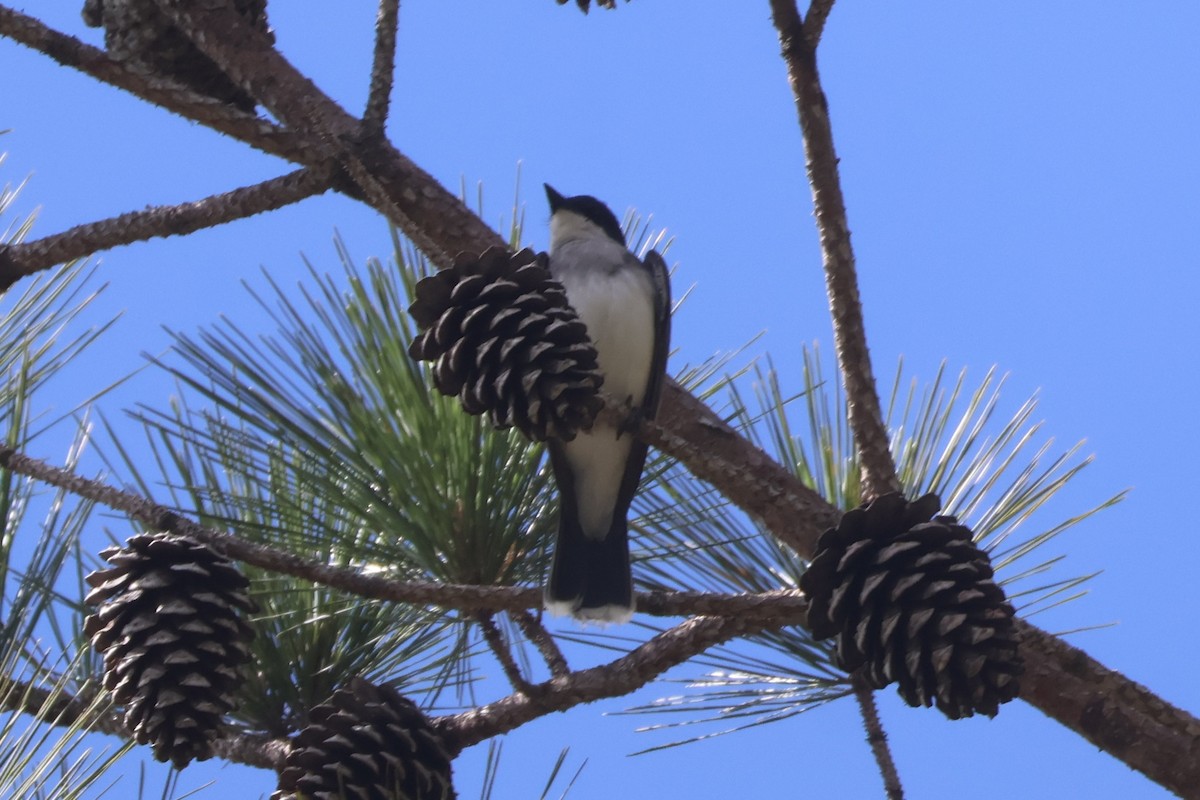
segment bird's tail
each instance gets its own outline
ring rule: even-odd
[[[602,539],[585,536],[577,521],[564,514],[560,527],[549,580],[545,594],[546,607],[553,615],[569,614],[577,619],[608,622],[626,622],[633,614],[632,582],[626,521],[623,516],[614,519],[608,535]]]

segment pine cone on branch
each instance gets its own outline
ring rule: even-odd
[[[596,6],[610,10],[615,10],[616,6],[615,0],[595,0]],[[591,0],[575,0],[576,4],[583,13],[587,14],[590,8]],[[560,5],[566,5],[571,0],[555,0]]]
[[[241,667],[250,660],[249,643],[254,633],[242,616],[255,608],[247,593],[248,582],[231,561],[189,537],[165,533],[142,533],[129,538],[126,547],[109,547],[100,554],[114,566],[88,574],[86,580],[93,588],[84,601],[99,608],[85,620],[84,631],[104,660],[104,685],[124,709],[124,723],[139,744],[152,744],[155,757],[179,767],[213,756],[211,743],[224,723],[224,715],[234,708]]]
[[[328,702],[312,709],[309,724],[295,738],[271,800],[445,800],[456,798],[451,779],[451,754],[418,707],[394,689],[354,677],[346,688],[336,690]]]
[[[160,11],[155,0],[84,0],[83,17],[88,26],[105,28],[105,47],[110,56],[146,74],[171,79],[198,93],[235,106],[251,114],[256,106],[255,99],[235,83]],[[266,0],[233,0],[233,8],[255,28],[273,40],[266,18]]]
[[[952,720],[980,713],[995,717],[1000,705],[1017,697],[1022,666],[1012,608],[994,579],[989,557],[974,543],[971,531],[949,516],[934,516],[941,502],[931,493],[910,504],[899,494],[888,494],[844,515],[838,525],[820,536],[816,555],[799,583],[810,599],[809,622],[815,639],[836,638],[838,660],[847,671],[859,670],[874,689],[896,682],[900,696],[910,705],[934,705]]]
[[[433,362],[434,386],[445,395],[458,397],[468,414],[487,414],[497,428],[515,427],[532,440],[555,438],[571,441],[579,430],[589,428],[602,403],[597,391],[604,380],[598,369],[596,350],[587,335],[586,327],[568,303],[562,285],[550,276],[545,255],[526,250],[512,255],[496,246],[479,256],[460,254],[452,267],[421,280],[416,287],[415,300],[408,310],[422,330],[408,350],[415,359]]]

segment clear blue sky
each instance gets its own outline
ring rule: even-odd
[[[1200,711],[1194,610],[1200,605],[1191,467],[1200,444],[1192,407],[1200,385],[1194,348],[1200,340],[1200,200],[1199,5],[878,3],[844,3],[834,9],[820,57],[843,174],[876,374],[890,377],[901,354],[911,375],[930,377],[942,359],[979,377],[993,364],[1010,374],[1004,411],[1039,390],[1044,430],[1063,448],[1083,438],[1098,459],[1057,507],[1063,517],[1130,486],[1130,499],[1069,534],[1061,578],[1103,569],[1088,596],[1036,621],[1052,630],[1120,623],[1070,639],[1095,657],[1191,711]],[[448,187],[485,183],[488,221],[501,223],[521,160],[530,240],[546,244],[541,181],[648,213],[675,235],[676,287],[696,286],[674,325],[675,369],[765,333],[751,353],[770,353],[794,390],[800,345],[832,338],[795,114],[766,3],[633,3],[587,17],[547,0],[424,2],[404,5],[391,138]],[[65,69],[0,39],[0,126],[9,159],[0,182],[31,177],[20,207],[40,206],[39,234],[156,203],[177,203],[277,175],[291,168]],[[499,797],[533,797],[561,746],[570,745],[569,768],[588,759],[573,798],[880,796],[880,784],[849,699],[790,721],[660,754],[626,757],[655,741],[631,731],[646,720],[601,715],[631,704],[621,699],[538,721],[508,739]],[[256,312],[239,282],[261,285],[260,266],[285,282],[304,277],[300,255],[336,271],[332,234],[339,229],[356,259],[388,254],[387,226],[370,211],[336,196],[186,238],[138,245],[102,255],[103,312],[125,311],[99,358],[79,377],[80,389],[128,372],[168,343],[160,325],[190,332],[224,314],[251,330]],[[878,696],[907,791],[913,798],[1159,798],[1168,794],[1021,702],[1007,705],[996,720],[946,721],[934,711],[906,709],[888,689]],[[375,4],[363,0],[323,5],[275,1],[270,14],[282,50],[334,97],[356,112],[365,98]],[[187,770],[183,785],[219,781],[196,797],[253,796],[274,786],[268,774],[204,767]],[[43,0],[25,9],[93,43],[100,35],[81,24],[78,0]],[[172,387],[145,373],[104,403],[110,414],[139,400],[162,406]],[[457,766],[460,796],[478,795],[480,757],[468,752]],[[639,701],[674,691],[668,687],[638,693]]]

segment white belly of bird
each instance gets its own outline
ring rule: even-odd
[[[635,406],[641,403],[646,389],[654,347],[654,310],[649,276],[641,269],[625,269],[608,276],[598,270],[572,274],[565,286],[571,303],[585,324],[598,352],[600,369],[605,378],[602,390],[620,403],[630,399]],[[607,535],[632,440],[628,433],[618,438],[615,426],[597,423],[590,432],[579,434],[575,440],[565,445],[564,450],[574,474],[580,522],[586,536],[599,538]]]

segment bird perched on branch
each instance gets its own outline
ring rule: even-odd
[[[643,470],[648,446],[629,431],[637,420],[654,418],[664,380],[669,341],[670,295],[666,264],[658,253],[650,251],[643,262],[629,251],[618,220],[607,206],[592,196],[565,197],[547,184],[545,188],[551,209],[549,271],[564,287],[570,304],[580,316],[597,351],[604,391],[612,398],[630,403],[633,415],[622,425],[601,420],[571,441],[548,440],[548,448],[560,495],[559,532],[545,599],[551,613],[570,614],[578,619],[617,622],[627,621],[634,611],[626,519]]]

